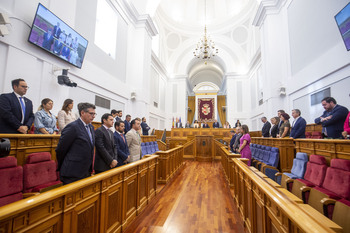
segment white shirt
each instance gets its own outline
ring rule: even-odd
[[[294,127],[294,125],[300,117],[299,115],[297,118],[296,117],[292,123],[292,126],[290,127]]]
[[[20,95],[15,92],[14,93],[16,96],[19,102],[22,112],[22,117],[21,124],[25,123],[24,122],[24,118],[22,106],[20,98],[21,97],[23,98],[23,102],[24,106],[26,106],[25,103],[24,96],[20,96]]]

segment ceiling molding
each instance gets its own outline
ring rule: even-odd
[[[282,8],[286,1],[287,0],[262,0],[258,8],[257,12],[255,16],[252,24],[255,26],[261,27],[265,19],[268,14],[278,14]]]
[[[110,0],[113,5],[119,13],[124,20],[130,22],[134,25],[135,28],[145,28],[150,37],[152,37],[158,34],[158,32],[154,24],[152,19],[148,14],[144,14],[140,15],[134,5],[130,2],[126,0]]]

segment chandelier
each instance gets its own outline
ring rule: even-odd
[[[193,53],[195,57],[199,59],[203,59],[205,62],[203,63],[207,64],[207,61],[213,57],[218,54],[218,49],[215,48],[215,43],[211,40],[209,36],[207,36],[206,17],[206,0],[205,2],[205,11],[204,9],[205,20],[204,35],[199,41],[197,44],[197,46]]]

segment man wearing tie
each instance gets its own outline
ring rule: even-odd
[[[146,122],[146,118],[144,117],[143,116],[141,126],[142,130],[142,134],[145,135],[149,135],[148,130],[149,132],[150,128]]]
[[[124,128],[125,134],[131,129],[130,120],[131,122],[131,117],[128,113],[128,115],[126,115],[126,117],[124,121],[124,122],[125,130]]]
[[[293,109],[292,111],[292,115],[294,119],[292,123],[292,127],[290,135],[290,138],[295,138],[293,139],[300,138],[306,138],[305,133],[306,126],[306,122],[305,119],[300,116],[301,115],[301,111],[298,109]]]
[[[130,154],[130,162],[134,162],[135,161],[140,160],[141,154],[141,139],[140,135],[138,131],[140,128],[140,124],[141,124],[139,119],[135,119],[131,121],[131,129],[126,135],[126,139],[128,146]]]
[[[219,128],[220,126],[216,119],[215,118],[215,122],[213,124],[213,128]]]
[[[261,118],[261,120],[264,124],[262,128],[262,136],[265,137],[270,137],[270,130],[271,126],[270,122],[268,122],[266,117],[265,116]]]
[[[114,140],[116,144],[118,156],[118,163],[117,167],[124,165],[127,161],[130,155],[127,142],[124,133],[124,129],[125,125],[124,122],[120,121],[116,121],[114,125],[115,129],[114,136]]]
[[[15,92],[3,94],[0,97],[0,133],[19,134],[19,133],[26,134],[31,127],[34,120],[33,108],[32,101],[24,97],[28,89],[27,83],[22,79],[16,79],[12,81],[12,87]]]
[[[79,103],[78,107],[80,118],[67,125],[63,130],[56,149],[56,156],[58,164],[58,171],[60,171],[60,179],[65,185],[90,176],[92,169],[94,153],[94,146],[95,142],[93,126],[91,124],[96,115],[95,110],[95,105],[88,103]]]
[[[106,171],[117,166],[118,162],[118,157],[117,148],[114,139],[113,132],[109,128],[113,127],[114,120],[112,115],[106,112],[101,118],[102,126],[97,129],[95,133],[95,138],[96,142],[95,144],[96,148],[94,168],[96,174]]]
[[[176,124],[176,128],[183,128],[182,125],[181,121],[178,121]]]
[[[191,126],[188,120],[185,125],[185,128],[191,128]]]
[[[285,111],[283,110],[278,110],[277,114],[278,112],[278,116],[280,120],[278,124],[278,133],[283,122],[283,120],[281,120],[281,114],[285,113]]]

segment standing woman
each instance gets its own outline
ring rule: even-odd
[[[46,98],[41,101],[41,104],[38,110],[39,111],[35,113],[34,128],[35,126],[35,134],[57,134],[58,130],[56,124],[56,117],[49,111],[52,110],[53,105],[53,101],[48,98]]]
[[[231,128],[231,127],[228,121],[226,121],[224,127],[224,128],[229,129],[227,128]]]
[[[237,120],[235,124],[235,127],[241,127],[242,126],[239,120]]]
[[[274,117],[270,119],[272,124],[274,125],[271,127],[270,134],[272,137],[272,138],[276,138],[278,133],[278,125],[280,120],[279,117]]]
[[[59,133],[61,133],[65,126],[74,121],[77,119],[75,115],[72,111],[74,102],[73,101],[72,99],[66,99],[63,104],[62,108],[58,113],[58,121]]]
[[[289,120],[290,116],[286,113],[282,113],[280,117],[280,118],[282,122],[282,123],[280,127],[279,135],[277,137],[281,138],[288,137],[289,137],[290,133],[290,128],[291,128]]]
[[[240,146],[237,152],[241,154],[241,158],[245,158],[249,159],[248,164],[249,167],[251,165],[251,161],[252,153],[251,155],[250,145],[251,139],[249,133],[249,129],[247,125],[242,125],[241,127],[243,136],[240,139]]]

